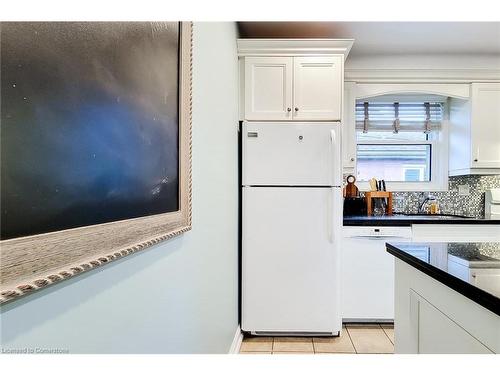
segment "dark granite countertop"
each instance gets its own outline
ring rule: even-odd
[[[386,243],[387,251],[391,254],[440,282],[500,316],[500,242],[478,243],[446,243]],[[486,282],[480,280],[478,276],[485,273],[489,275]]]
[[[496,218],[487,217],[483,218],[476,218],[454,215],[427,215],[423,214],[419,215],[395,214],[390,216],[344,216],[343,221],[343,226],[410,226],[413,224],[500,224],[500,218],[496,217]]]

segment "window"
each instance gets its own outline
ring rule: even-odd
[[[400,182],[411,181],[431,181],[431,155],[432,145],[428,144],[358,144],[357,149],[357,154],[358,162],[357,169],[359,181],[367,181],[374,176],[378,179],[383,179],[387,181],[396,181]]]
[[[429,190],[446,190],[447,172],[446,167],[447,161],[443,154],[447,152],[444,142],[443,129],[443,122],[445,107],[444,103],[434,102],[356,102],[357,167],[357,180],[361,182],[366,181],[373,177],[379,180],[383,179],[390,184],[391,190],[406,190],[410,189]]]

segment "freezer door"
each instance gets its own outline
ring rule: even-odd
[[[340,123],[253,123],[245,122],[243,126],[243,186],[341,186],[341,160]]]
[[[337,243],[340,235],[341,192],[338,188],[245,187],[243,191],[243,235],[242,258],[242,329],[249,332],[312,333],[325,333],[336,334],[341,328],[341,322],[339,304],[339,283],[340,279]]]

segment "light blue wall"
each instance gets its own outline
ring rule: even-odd
[[[66,349],[73,353],[227,353],[237,328],[237,295],[238,203],[237,166],[238,82],[236,43],[237,33],[235,23],[195,23],[194,28],[193,116],[193,229],[188,233],[116,262],[25,298],[6,306],[1,313],[1,336],[3,348],[33,348]]]

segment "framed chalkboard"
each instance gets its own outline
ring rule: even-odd
[[[192,27],[190,23],[168,22],[21,22],[1,24],[1,194],[0,302],[5,302],[123,257],[190,229],[191,225],[191,95]]]

